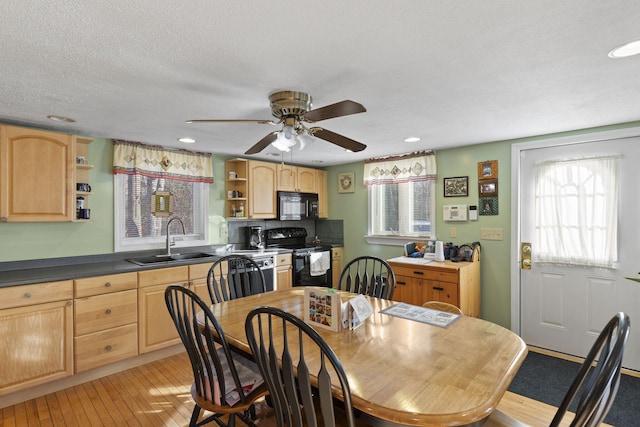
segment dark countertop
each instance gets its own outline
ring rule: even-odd
[[[34,260],[8,262],[0,263],[0,288],[14,286],[76,279],[80,278],[123,273],[211,262],[224,255],[215,252],[222,247],[207,246],[194,248],[173,248],[171,252],[184,254],[198,252],[211,254],[211,257],[204,257],[143,265],[138,265],[126,260],[152,256],[162,254],[163,251],[149,251],[120,253]],[[278,253],[290,253],[291,251],[279,248]]]

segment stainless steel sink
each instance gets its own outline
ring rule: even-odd
[[[208,253],[198,253],[187,253],[181,254],[163,255],[151,256],[139,258],[131,259],[126,260],[130,262],[139,265],[149,265],[158,264],[177,263],[187,261],[194,259],[203,258],[211,258],[215,256],[215,255]]]

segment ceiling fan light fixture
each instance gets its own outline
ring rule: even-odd
[[[279,131],[276,139],[272,144],[274,147],[281,151],[289,152],[290,151],[290,147],[294,146],[296,142],[295,139],[287,139],[282,130],[280,133]]]
[[[298,140],[300,144],[300,150],[304,149],[304,148],[307,144],[311,143],[315,140],[314,139],[310,134],[305,131],[302,131],[298,136]]]
[[[287,126],[289,125],[283,127],[283,131],[282,132],[284,136],[287,140],[289,140],[293,139],[296,135],[295,129],[291,126]]]

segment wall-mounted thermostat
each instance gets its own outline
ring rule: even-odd
[[[478,218],[478,213],[477,206],[475,205],[473,205],[469,207],[469,219],[473,221],[477,220]]]
[[[467,205],[443,205],[443,221],[467,221]]]

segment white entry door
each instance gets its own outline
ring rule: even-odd
[[[530,242],[532,247],[532,266],[530,270],[520,269],[520,327],[522,337],[527,344],[581,357],[585,356],[603,327],[616,312],[623,311],[629,314],[632,323],[631,334],[625,352],[624,367],[640,371],[640,284],[624,277],[640,278],[640,137],[620,139],[524,150],[520,152],[520,242]],[[621,155],[619,196],[618,261],[615,268],[611,269],[536,263],[536,225],[534,196],[535,174],[534,165],[542,161],[572,159],[601,155]]]

